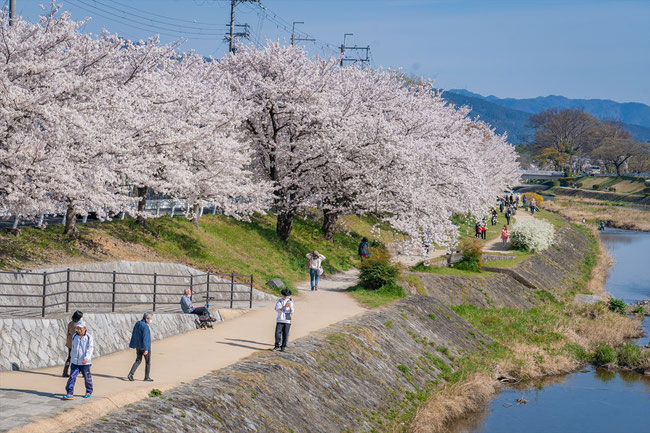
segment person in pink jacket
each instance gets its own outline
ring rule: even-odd
[[[509,236],[509,232],[505,224],[501,232],[501,238],[503,246],[505,247],[507,244]]]

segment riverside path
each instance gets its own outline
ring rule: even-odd
[[[234,363],[259,350],[272,349],[276,314],[273,304],[253,310],[219,310],[225,320],[215,325],[214,329],[193,331],[153,342],[151,375],[155,382],[142,382],[144,364],[136,373],[136,382],[129,382],[126,376],[135,358],[135,350],[127,350],[93,359],[92,372],[95,391],[90,399],[77,398],[72,401],[62,401],[66,379],[61,376],[61,366],[33,370],[0,372],[0,431],[33,433],[65,431],[103,416],[116,409],[147,397],[153,388],[164,391]],[[295,286],[301,293],[295,298],[296,309],[287,350],[291,351],[291,341],[365,311],[364,307],[343,291],[356,283],[359,277],[356,269],[345,272],[321,278],[318,291],[310,292],[308,281]],[[79,377],[76,389],[83,389],[83,380]],[[151,326],[155,327],[155,317]]]

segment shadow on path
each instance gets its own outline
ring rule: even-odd
[[[44,392],[33,390],[16,389],[8,388],[0,388],[0,392],[17,392],[21,393],[34,395],[56,399],[62,399],[65,393],[54,393]]]

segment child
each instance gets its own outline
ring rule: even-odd
[[[68,371],[70,366],[72,346],[72,339],[76,333],[76,326],[83,316],[83,313],[80,311],[75,311],[72,316],[72,318],[68,325],[67,331],[66,342],[66,346],[68,350],[68,355],[64,365],[64,369],[61,377],[69,377]]]
[[[62,398],[65,400],[70,400],[74,399],[73,393],[76,380],[79,373],[83,373],[86,391],[84,398],[90,398],[93,391],[92,377],[90,371],[91,362],[94,346],[93,337],[87,333],[85,322],[81,319],[76,326],[76,334],[72,340],[71,363],[71,369],[70,376],[66,385],[66,390],[67,394]]]

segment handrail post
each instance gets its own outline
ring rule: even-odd
[[[253,299],[253,274],[251,274],[250,277],[250,301],[249,308],[252,309]]]
[[[153,283],[153,312],[157,311],[156,310],[156,301],[157,283],[157,273],[154,273],[153,278],[154,276]]]
[[[46,299],[47,279],[47,271],[43,271],[43,280],[42,287],[43,291],[42,294],[42,317],[46,316],[45,315],[46,303]]]
[[[193,291],[193,274],[190,274],[190,290]]]
[[[231,273],[231,286],[230,303],[230,307],[232,310],[233,306],[234,290],[234,273],[235,272]]]
[[[66,275],[66,313],[69,312],[69,305],[70,285],[70,268],[67,268]]]
[[[209,308],[210,294],[210,272],[207,273],[206,288],[206,308]]]
[[[112,279],[112,312],[115,312],[116,289],[116,272],[114,269]]]

